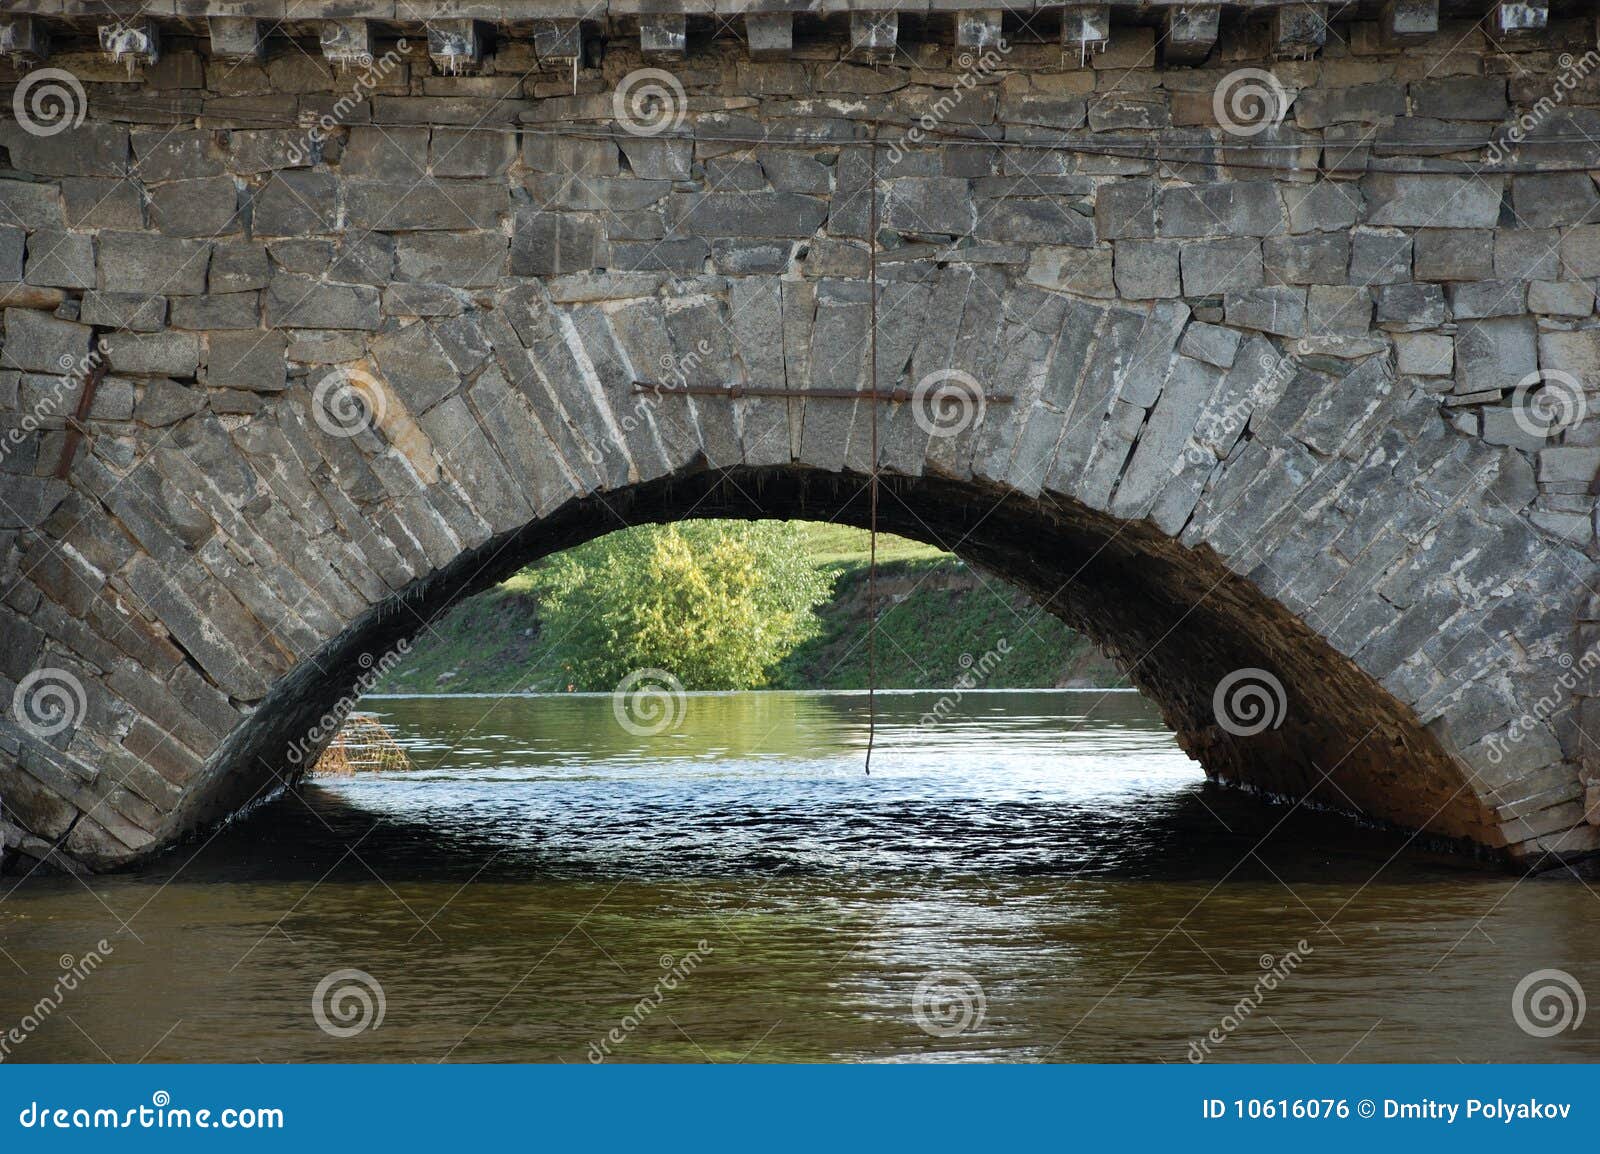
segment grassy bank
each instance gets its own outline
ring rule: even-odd
[[[976,573],[953,556],[905,539],[879,535],[878,685],[884,688],[941,688],[950,686],[971,667],[988,671],[976,683],[989,688],[1033,688],[1068,684],[1121,685],[1117,671],[1085,640],[994,577]],[[413,642],[412,654],[381,683],[381,692],[469,692],[560,691],[568,688],[564,668],[574,655],[564,652],[562,638],[546,636],[528,580],[520,576],[459,605]],[[796,648],[774,673],[771,685],[778,688],[863,688],[867,683],[867,533],[843,526],[808,525],[807,552],[834,573],[833,598],[819,608],[820,634]]]

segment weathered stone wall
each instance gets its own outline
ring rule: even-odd
[[[209,41],[170,35],[156,64],[116,62],[66,42],[49,59],[83,84],[88,119],[52,136],[0,122],[0,406],[5,445],[0,467],[0,696],[0,828],[13,852],[104,867],[135,859],[292,776],[286,751],[380,651],[442,605],[525,559],[641,516],[834,514],[860,521],[859,479],[870,467],[870,406],[836,398],[642,398],[635,381],[864,389],[870,384],[868,242],[878,220],[878,384],[889,390],[957,369],[999,400],[958,436],[932,435],[907,404],[880,405],[880,465],[898,479],[885,519],[1000,569],[1120,656],[1213,774],[1501,848],[1532,864],[1600,849],[1591,705],[1596,628],[1594,518],[1600,420],[1529,432],[1526,379],[1599,380],[1600,69],[1581,72],[1593,26],[1556,20],[1546,35],[1497,45],[1471,20],[1400,50],[1361,20],[1336,25],[1318,59],[1273,63],[1259,26],[1230,20],[1202,67],[1161,67],[1155,28],[1128,27],[1083,62],[1049,42],[974,50],[906,42],[897,61],[866,67],[831,40],[800,44],[786,61],[752,62],[736,42],[701,43],[673,68],[665,120],[629,122],[612,95],[640,84],[637,41],[599,44],[577,74],[506,38],[471,76],[439,75],[421,43],[377,42],[374,69],[335,70],[308,44],[275,38],[262,61],[213,58]],[[1210,693],[1241,666],[1268,668],[1289,690],[1283,727],[1240,738],[1218,726]],[[1220,126],[1218,87],[1244,67],[1270,70],[1287,106],[1282,124]],[[44,673],[83,689],[58,731],[14,714]],[[79,446],[68,451],[78,396],[102,366]]]

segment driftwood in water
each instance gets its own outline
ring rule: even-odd
[[[312,768],[311,776],[351,776],[364,772],[409,770],[412,766],[409,757],[385,725],[371,714],[352,714]]]

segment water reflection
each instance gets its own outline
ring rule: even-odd
[[[1600,1057],[1600,1021],[1549,1040],[1526,1036],[1510,1016],[1510,991],[1528,970],[1558,965],[1600,991],[1598,899],[1572,879],[1509,880],[1339,816],[1290,809],[1205,785],[1145,703],[1132,694],[970,693],[946,722],[919,725],[937,694],[884,694],[873,776],[862,775],[865,697],[824,694],[695,695],[677,731],[639,738],[616,725],[608,697],[377,699],[368,702],[397,732],[417,764],[413,772],[320,784],[280,800],[136,877],[33,880],[0,903],[0,1030],[27,1010],[53,978],[58,959],[108,937],[113,958],[13,1055],[37,1060],[588,1060],[625,1018],[639,1021],[608,1048],[613,1060],[1178,1060],[1252,988],[1263,958],[1308,943],[1304,964],[1214,1052],[1217,1060],[1565,1060]],[[325,1035],[311,1016],[311,992],[326,973],[354,966],[380,981],[388,1004],[382,1027],[345,1040]],[[981,987],[982,1009],[958,1035],[929,1034],[913,1012],[919,985],[933,969],[963,972]],[[648,1013],[638,1008],[692,954],[693,971]]]

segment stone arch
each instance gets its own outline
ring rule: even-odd
[[[1593,448],[1518,441],[1501,398],[1526,368],[1569,369],[1594,353],[1587,319],[1539,336],[1531,312],[1505,316],[1486,273],[1527,256],[1527,231],[1553,232],[1564,260],[1589,268],[1595,236],[1544,205],[1540,229],[1499,225],[1506,176],[1376,171],[1352,148],[1334,166],[1282,149],[1271,166],[1237,165],[1216,129],[1148,132],[1143,142],[1187,149],[1180,160],[1090,148],[1080,129],[1144,132],[1143,101],[1091,100],[1054,53],[1019,52],[964,105],[979,147],[881,149],[876,181],[864,123],[911,125],[941,81],[798,61],[752,74],[712,46],[680,137],[551,129],[613,114],[608,92],[528,98],[480,138],[440,122],[420,48],[382,96],[383,124],[342,126],[324,149],[209,92],[187,119],[140,126],[137,101],[112,102],[73,132],[40,139],[0,125],[0,195],[26,276],[2,286],[8,439],[0,529],[9,582],[0,603],[0,688],[13,703],[49,674],[78,687],[70,726],[25,727],[15,709],[0,723],[0,799],[7,852],[99,869],[134,862],[248,803],[283,772],[264,755],[309,726],[376,647],[513,560],[600,533],[620,516],[835,514],[858,522],[870,441],[867,243],[878,190],[878,385],[908,391],[942,373],[978,382],[984,416],[949,436],[933,434],[906,400],[877,406],[889,529],[937,538],[1019,583],[1120,657],[1213,775],[1471,842],[1533,865],[1600,849],[1600,827],[1586,823],[1580,699],[1591,687],[1587,544],[1567,506],[1588,495]],[[1283,727],[1241,738],[1218,727],[1211,696],[1226,673],[1249,666],[1273,672],[1289,700]],[[1309,82],[1276,141],[1314,147],[1373,94]],[[84,387],[63,363],[110,368],[76,438],[40,401]],[[334,74],[269,62],[244,78],[264,91],[334,92]],[[651,396],[638,384],[781,385],[799,396]],[[1132,63],[1164,109],[1194,85]],[[621,49],[585,79],[612,86],[641,60]],[[1581,292],[1544,288],[1540,316],[1568,316]],[[82,201],[96,181],[134,188],[132,200]]]

